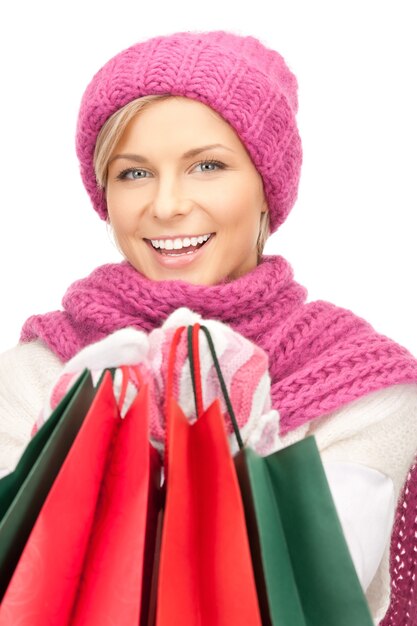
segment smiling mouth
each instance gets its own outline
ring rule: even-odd
[[[156,252],[163,256],[177,257],[179,256],[192,255],[209,242],[215,234],[211,234],[209,238],[201,243],[198,243],[195,245],[190,244],[189,246],[178,249],[174,249],[170,250],[167,249],[157,248],[153,246],[150,240],[146,239],[145,240],[150,247]]]
[[[191,255],[193,254],[207,243],[207,241],[200,244],[199,243],[195,246],[189,246],[188,248],[184,248],[177,250],[170,250],[158,249],[154,248],[157,252],[163,256],[178,256]]]

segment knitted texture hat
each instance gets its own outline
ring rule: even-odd
[[[200,101],[218,112],[236,131],[263,180],[265,194],[269,208],[271,233],[285,220],[296,199],[302,158],[302,148],[295,117],[298,108],[296,79],[279,53],[266,47],[253,36],[242,36],[222,31],[205,32],[184,32],[155,37],[127,48],[112,58],[96,73],[84,92],[77,121],[76,150],[80,162],[82,179],[95,209],[103,220],[108,216],[104,190],[98,186],[94,172],[93,157],[97,137],[102,126],[113,113],[136,98],[154,94],[168,94],[186,97]]]

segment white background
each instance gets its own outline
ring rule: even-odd
[[[309,299],[324,299],[345,307],[368,319],[376,329],[400,342],[417,355],[416,239],[417,209],[417,105],[416,82],[417,69],[416,2],[400,0],[327,0],[259,0],[252,2],[147,0],[66,2],[25,0],[18,2],[3,2],[0,11],[1,138],[0,187],[1,226],[0,231],[1,305],[0,352],[16,344],[22,324],[29,315],[59,308],[62,296],[71,281],[84,276],[99,264],[120,260],[103,223],[98,219],[82,186],[74,148],[75,123],[82,93],[95,72],[116,52],[144,38],[176,31],[222,29],[256,36],[268,46],[280,51],[298,78],[300,107],[298,119],[305,154],[298,200],[286,223],[270,238],[265,252],[283,254],[294,267],[296,280],[309,288]]]

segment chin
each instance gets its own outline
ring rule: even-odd
[[[133,260],[127,259],[136,270],[148,279],[156,282],[167,281],[180,280],[193,285],[211,286],[227,280],[227,274],[213,267],[209,260],[198,264],[201,267],[177,268],[179,269],[158,267],[151,263],[143,263],[143,258],[139,264],[138,259]],[[210,271],[204,271],[204,265],[210,265]]]
[[[212,273],[208,276],[205,272],[177,270],[178,271],[157,272],[158,276],[153,277],[153,280],[180,280],[194,285],[211,286],[216,284],[224,280],[223,275],[217,276]]]

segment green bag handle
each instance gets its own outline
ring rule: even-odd
[[[196,357],[192,339],[194,326],[198,326],[205,333],[218,377],[229,414],[237,440],[238,444],[240,450],[244,448],[243,440],[242,440],[239,427],[236,418],[227,389],[217,356],[211,335],[207,327],[203,325],[202,326],[198,325],[188,326],[187,330],[188,348],[188,353],[190,364],[196,410],[196,415],[198,415],[197,388],[195,361]],[[198,382],[201,389],[201,381]]]

